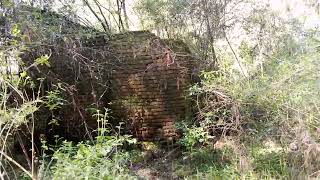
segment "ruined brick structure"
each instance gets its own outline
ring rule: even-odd
[[[35,54],[29,55],[24,59],[34,59],[41,54],[51,53],[50,61],[51,67],[40,67],[41,73],[32,77],[36,77],[45,74],[49,84],[47,90],[54,88],[50,84],[62,83],[66,93],[65,97],[69,103],[59,110],[55,110],[52,117],[38,117],[39,121],[47,118],[46,124],[53,118],[59,119],[59,126],[50,129],[54,129],[51,133],[59,133],[66,137],[77,137],[82,136],[97,127],[97,122],[86,109],[93,107],[102,109],[106,107],[111,108],[113,123],[125,122],[126,126],[134,136],[141,140],[172,140],[178,137],[174,126],[176,121],[183,120],[190,114],[189,109],[190,105],[185,96],[186,91],[191,84],[191,79],[195,63],[186,45],[181,42],[167,40],[163,40],[148,31],[138,31],[108,36],[100,33],[94,36],[77,40],[70,38],[65,42],[57,42],[55,46],[40,47]],[[34,74],[35,69],[30,69],[30,74]]]
[[[189,104],[185,97],[185,92],[191,84],[191,74],[194,63],[189,51],[184,44],[172,41],[165,42],[150,32],[132,32],[127,34],[117,35],[111,40],[111,45],[115,53],[115,57],[119,58],[111,76],[114,89],[113,94],[113,110],[115,114],[126,115],[121,117],[130,124],[133,134],[140,139],[145,140],[165,139],[168,140],[174,139],[177,135],[174,126],[175,122],[179,120],[184,120],[188,114],[188,110]]]

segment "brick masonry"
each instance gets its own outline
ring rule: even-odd
[[[174,125],[176,121],[185,119],[188,114],[189,102],[185,99],[186,91],[191,83],[191,70],[194,66],[193,59],[190,55],[190,53],[184,44],[171,41],[166,42],[148,32],[134,32],[125,35],[123,39],[117,35],[111,43],[115,53],[119,60],[118,66],[113,70],[112,79],[116,91],[113,92],[113,110],[116,114],[127,115],[121,117],[132,126],[130,127],[134,135],[142,140],[153,140],[162,139],[171,140],[176,138],[177,134]]]
[[[134,136],[141,140],[172,140],[177,138],[178,136],[174,126],[175,122],[186,119],[190,114],[190,103],[185,97],[186,91],[191,84],[192,79],[192,75],[195,69],[195,64],[194,59],[185,44],[181,42],[167,40],[163,40],[148,31],[138,31],[115,35],[108,37],[103,35],[87,38],[79,42],[75,41],[72,43],[59,44],[57,49],[50,47],[50,52],[52,55],[50,59],[51,67],[41,69],[49,78],[50,82],[61,82],[66,85],[67,97],[69,104],[57,112],[55,117],[61,120],[57,131],[64,131],[63,135],[70,134],[75,137],[83,136],[85,130],[97,128],[97,122],[85,109],[93,105],[102,108],[108,106],[112,110],[113,121],[120,122],[124,122]],[[39,54],[44,53],[39,50]]]

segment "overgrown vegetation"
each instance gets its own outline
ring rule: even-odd
[[[50,147],[53,145],[46,145],[46,141],[42,141],[44,152],[43,157],[46,157],[45,152],[50,150],[54,152],[51,158],[44,158],[40,167],[39,166],[38,178],[41,179],[111,179],[130,179],[135,176],[130,175],[128,167],[130,164],[131,153],[123,148],[124,145],[129,146],[136,143],[137,140],[128,135],[108,135],[110,132],[109,125],[106,118],[108,113],[106,111],[104,115],[97,112],[99,126],[97,130],[99,131],[98,135],[94,141],[81,142],[76,144],[72,142],[64,140],[61,144],[59,143],[57,147]],[[119,132],[121,128],[119,125]]]
[[[312,14],[317,22],[307,21],[308,14],[292,17],[294,6],[288,2],[287,8],[281,12],[274,10],[270,4],[256,0],[248,1],[235,0],[219,1],[193,0],[159,0],[134,1],[134,8],[129,8],[139,15],[141,28],[152,30],[160,37],[184,39],[198,60],[200,80],[188,90],[189,97],[192,101],[194,114],[193,119],[187,119],[177,123],[176,127],[181,133],[181,138],[173,144],[147,143],[139,142],[130,135],[123,134],[123,124],[111,124],[109,110],[96,104],[88,106],[86,110],[97,122],[97,130],[82,132],[89,137],[87,141],[70,141],[63,137],[46,137],[40,134],[40,140],[35,138],[35,128],[42,125],[36,115],[44,109],[49,109],[50,121],[44,123],[59,127],[59,110],[75,102],[66,100],[72,87],[51,80],[50,89],[44,90],[46,79],[41,78],[33,79],[29,73],[30,68],[51,67],[50,52],[44,51],[29,64],[24,64],[21,60],[21,55],[37,45],[75,38],[77,43],[80,35],[90,36],[101,31],[109,35],[130,30],[130,17],[128,13],[128,0],[107,1],[108,7],[98,0],[89,1],[84,0],[80,8],[75,6],[72,1],[65,1],[57,11],[54,7],[57,2],[32,0],[19,2],[5,0],[0,2],[0,143],[0,179],[150,179],[154,178],[173,179],[314,179],[320,178],[320,63],[319,2],[311,0],[305,1],[297,1],[300,7]],[[84,28],[76,32],[72,30],[75,23],[81,23]],[[29,6],[39,8],[31,14],[24,9]],[[81,7],[90,15],[86,17],[80,14]],[[72,26],[71,31],[60,30],[64,26]],[[87,18],[96,18],[95,23],[89,22]],[[44,15],[48,10],[52,11],[49,17]],[[63,12],[63,18],[54,18]],[[47,30],[35,35],[37,30]],[[72,42],[68,47],[74,49]],[[23,139],[23,133],[29,138]],[[25,27],[32,28],[29,32]],[[86,64],[90,69],[92,64]]]

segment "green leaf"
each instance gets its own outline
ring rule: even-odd
[[[50,67],[49,58],[49,56],[47,55],[43,55],[45,56],[42,56],[36,59],[35,61],[37,65],[47,65],[45,66]]]
[[[130,144],[136,144],[137,143],[137,139],[127,139],[126,141]]]
[[[24,72],[20,73],[20,77],[23,78],[27,77],[27,72],[26,71],[22,71]]]
[[[18,36],[19,36],[21,31],[20,30],[17,24],[15,24],[12,29],[12,35],[17,37]]]

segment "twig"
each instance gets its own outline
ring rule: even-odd
[[[33,175],[22,166],[20,164],[10,157],[5,153],[2,151],[0,151],[0,155],[1,154],[8,160],[13,163],[23,171],[29,176],[33,179],[35,179],[31,176]]]
[[[234,56],[240,68],[241,72],[243,75],[243,76],[247,77],[246,74],[245,74],[241,64],[233,48],[232,47],[230,42],[229,41],[229,40],[225,34],[225,38]]]

